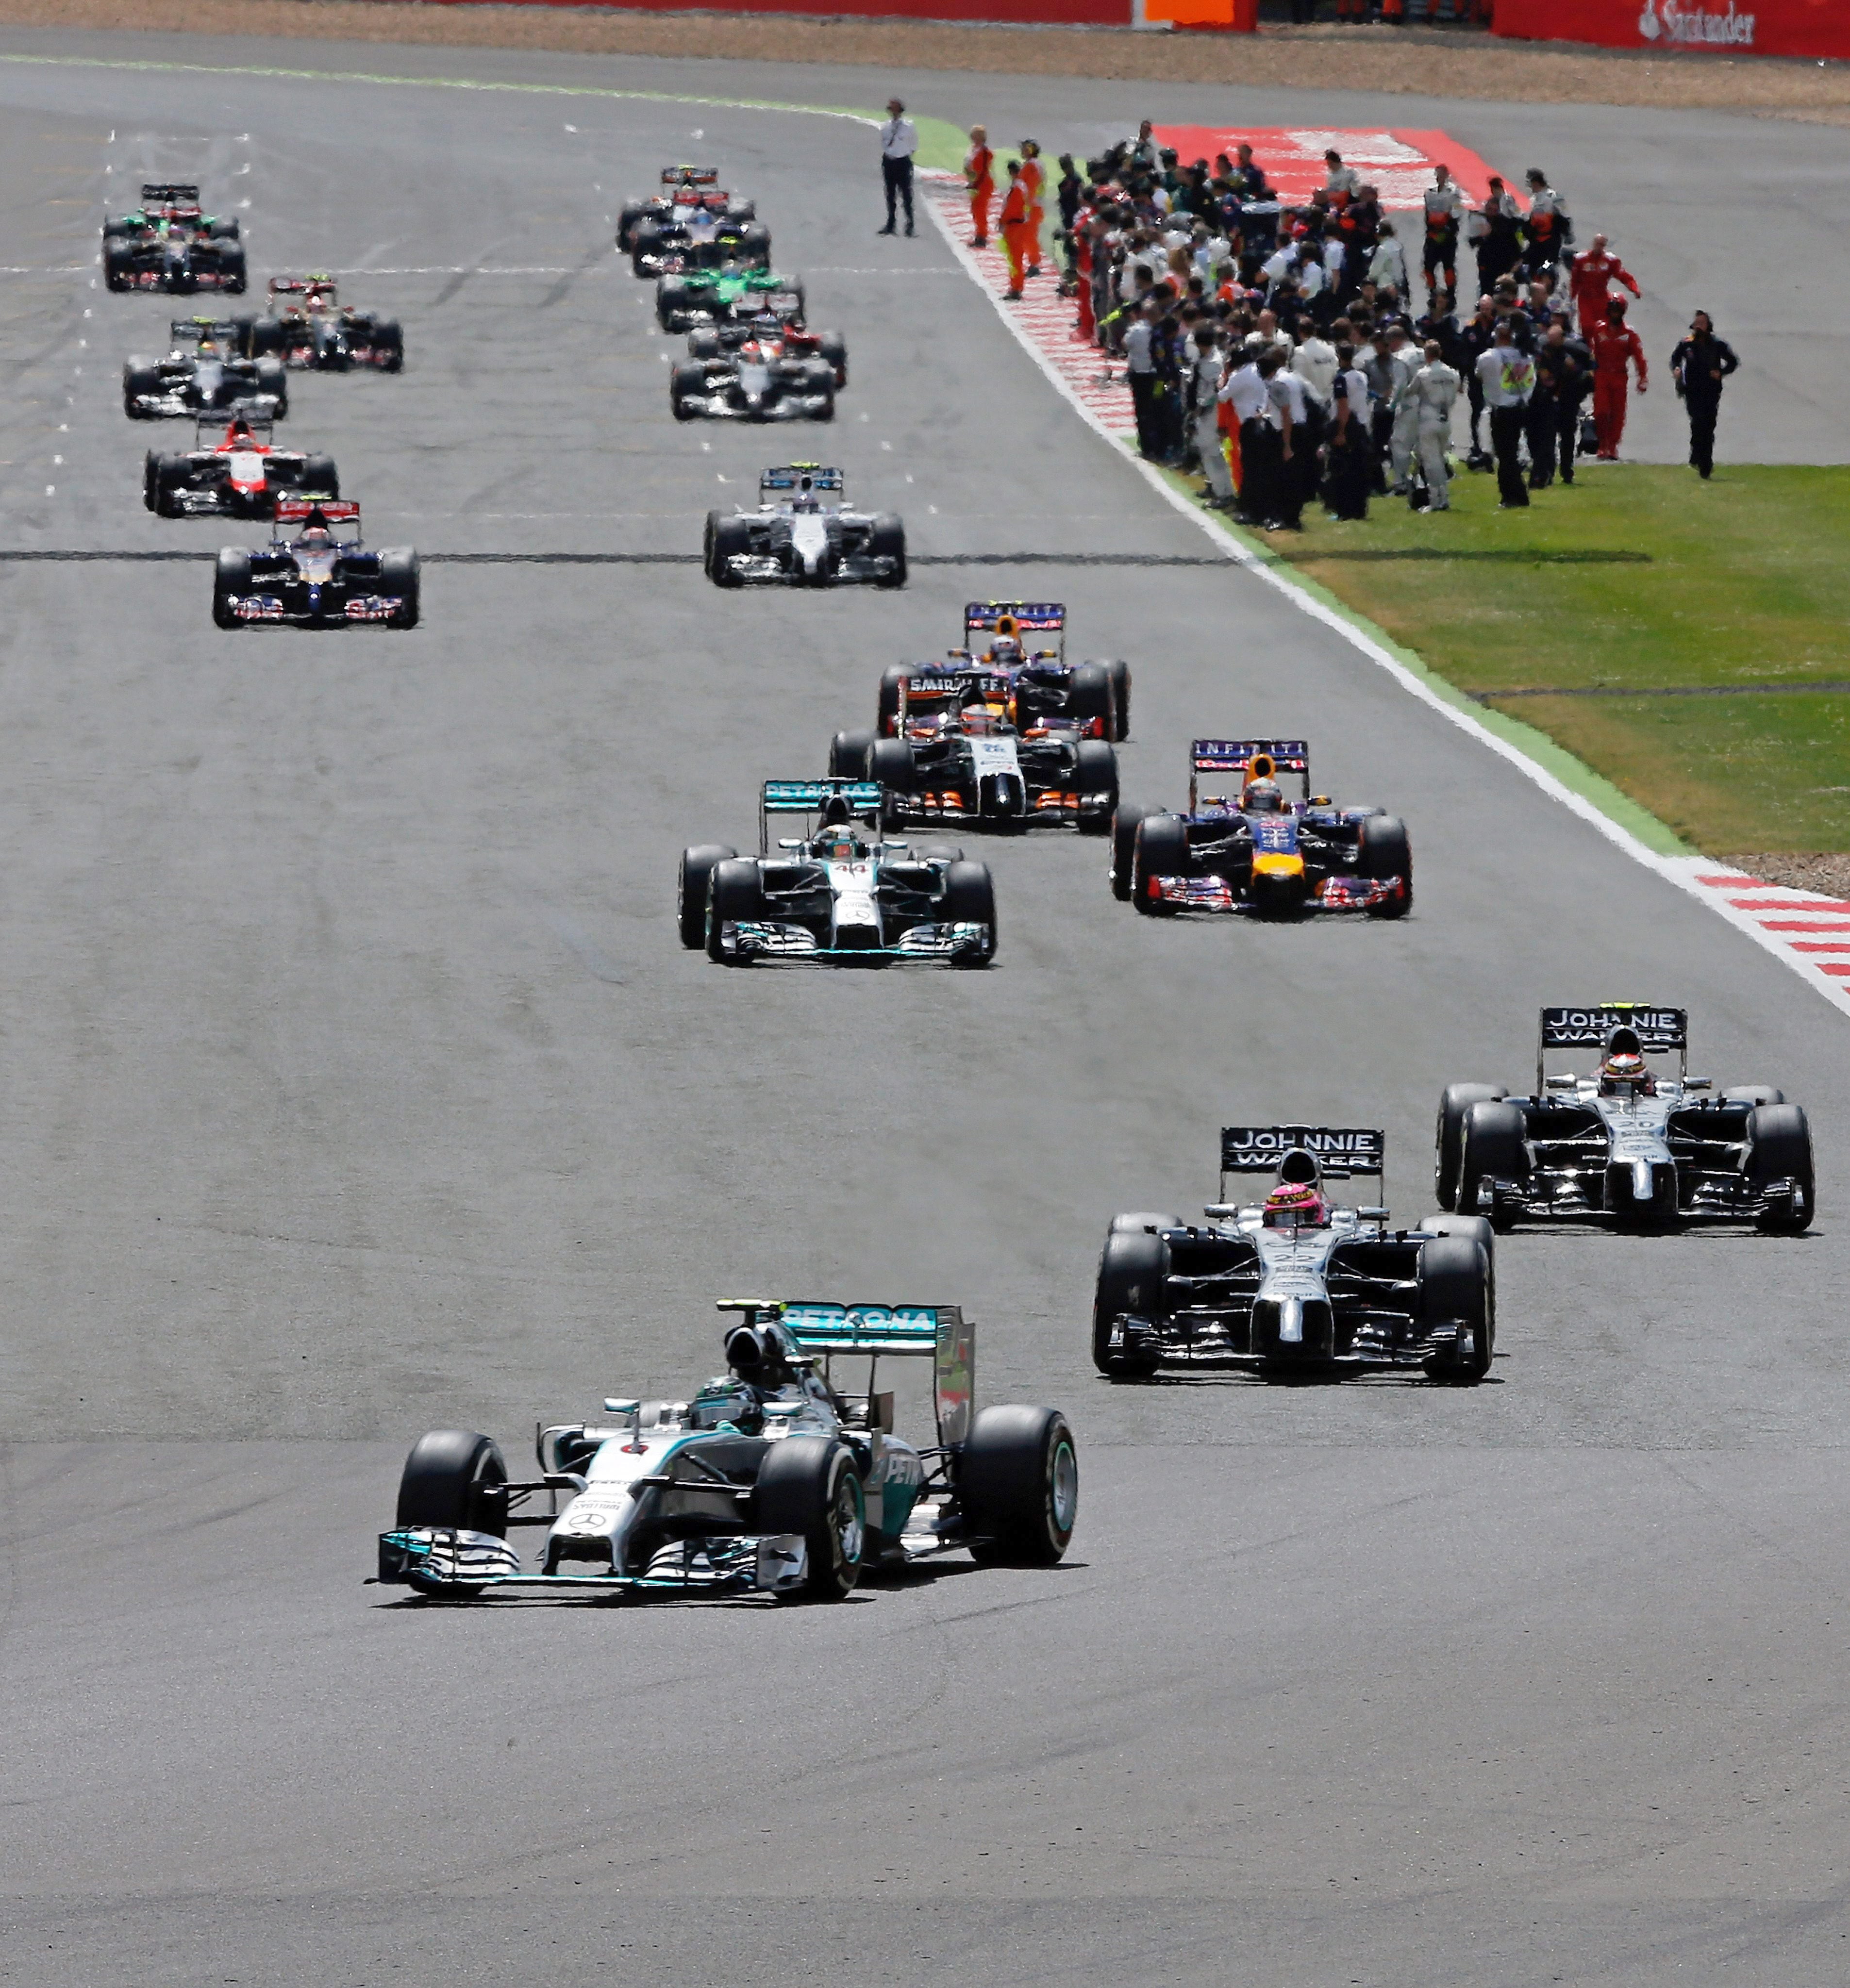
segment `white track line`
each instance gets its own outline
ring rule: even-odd
[[[1630,857],[1709,907],[1795,972],[1840,1012],[1850,1016],[1850,952],[1840,958],[1794,949],[1850,938],[1850,903],[1765,884],[1726,871],[1711,858],[1659,854],[1513,745],[1436,693],[1384,647],[1294,582],[1280,566],[1259,559],[1216,519],[1178,491],[1158,469],[1132,453],[1128,458],[1157,494],[1202,530],[1228,556],[1350,644],[1416,698],[1497,754]],[[1122,454],[1129,397],[1121,388],[1121,404],[1107,390],[1081,384],[1103,369],[1103,359],[1070,337],[1070,305],[1057,299],[1057,311],[1031,294],[1017,306],[1003,299],[1006,268],[993,252],[971,251],[962,235],[969,208],[956,175],[922,175],[925,209],[967,274],[989,295],[1005,326],[1080,418]]]

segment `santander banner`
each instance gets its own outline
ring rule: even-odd
[[[1850,59],[1850,0],[1497,0],[1493,32],[1500,36],[1539,40],[1585,42],[1622,49],[1745,55]]]

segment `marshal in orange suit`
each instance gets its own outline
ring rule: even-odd
[[[986,128],[979,124],[969,130],[970,147],[963,165],[970,203],[973,233],[969,245],[981,248],[987,245],[989,207],[994,191],[993,170],[994,154],[987,144]]]

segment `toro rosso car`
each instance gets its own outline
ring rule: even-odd
[[[1412,903],[1412,864],[1408,833],[1402,821],[1376,808],[1337,808],[1327,796],[1309,794],[1308,747],[1304,740],[1197,740],[1192,745],[1189,805],[1185,815],[1130,806],[1119,809],[1114,827],[1111,879],[1114,894],[1150,916],[1199,910],[1289,916],[1315,911],[1361,911],[1380,919],[1403,917]],[[1300,776],[1300,796],[1287,801],[1277,782],[1280,773]]]
[[[1422,1371],[1434,1381],[1470,1384],[1484,1378],[1495,1349],[1493,1232],[1480,1217],[1434,1215],[1414,1230],[1392,1230],[1385,1207],[1336,1205],[1325,1192],[1329,1182],[1382,1175],[1385,1141],[1379,1130],[1286,1125],[1229,1127],[1222,1131],[1221,1202],[1207,1207],[1201,1226],[1166,1214],[1125,1214],[1113,1219],[1098,1270],[1091,1344],[1095,1366],[1113,1379],[1146,1379],[1163,1369],[1253,1364],[1271,1378],[1375,1368]],[[1226,1200],[1228,1175],[1271,1174],[1273,1183],[1263,1202],[1242,1206]]]
[[[272,355],[292,368],[340,371],[364,367],[395,373],[402,370],[404,350],[401,327],[394,319],[340,305],[337,282],[327,276],[273,277],[268,284],[268,313],[259,318],[238,320],[245,353],[252,357]]]
[[[228,425],[218,417],[201,418],[197,424],[195,449],[174,455],[150,450],[145,458],[144,490],[146,508],[166,518],[206,515],[267,519],[273,516],[279,497],[311,495],[337,499],[340,494],[337,469],[332,457],[275,448],[269,418],[238,410]]]
[[[817,782],[766,781],[761,793],[759,854],[741,858],[729,846],[695,846],[683,851],[678,881],[678,917],[681,944],[691,949],[703,946],[713,962],[744,966],[761,959],[803,959],[860,965],[932,960],[960,968],[986,968],[994,956],[997,931],[993,882],[987,865],[964,860],[961,850],[939,846],[915,850],[907,843],[881,838],[887,799],[874,783],[833,779]],[[809,817],[803,836],[770,842],[772,819],[794,814]]]
[[[961,1550],[982,1564],[1052,1567],[1064,1556],[1077,1516],[1078,1469],[1072,1431],[1057,1410],[1020,1405],[973,1410],[974,1329],[957,1306],[746,1300],[724,1300],[725,1371],[681,1401],[607,1398],[604,1424],[558,1424],[538,1431],[536,1477],[510,1482],[501,1449],[488,1436],[458,1430],[429,1432],[412,1447],[401,1478],[394,1527],[378,1540],[377,1581],[456,1601],[509,1591],[587,1597],[662,1593],[838,1601],[861,1578]],[[895,1435],[895,1394],[878,1390],[881,1360],[930,1360],[933,1369],[934,1440],[918,1446]],[[835,1358],[867,1359],[865,1391],[842,1392],[833,1378]],[[529,1565],[508,1537],[516,1527],[542,1533],[536,1564]]]
[[[1814,1216],[1813,1155],[1806,1114],[1769,1085],[1745,1084],[1710,1096],[1710,1080],[1688,1077],[1686,1011],[1646,1004],[1605,1003],[1541,1009],[1534,1094],[1510,1097],[1501,1087],[1455,1083],[1443,1090],[1438,1116],[1436,1185],[1442,1206],[1487,1217],[1500,1230],[1521,1221],[1572,1220],[1664,1229],[1695,1222],[1750,1222],[1765,1232],[1802,1234]],[[1582,1069],[1547,1070],[1550,1052],[1581,1051]],[[1598,1052],[1593,1072],[1584,1071],[1587,1051]]]
[[[805,316],[805,292],[801,282],[758,266],[729,264],[664,276],[658,283],[656,305],[658,323],[670,333],[701,328],[749,324],[768,310],[787,323],[801,323]]]
[[[288,414],[287,377],[280,362],[272,356],[254,359],[241,357],[242,335],[235,322],[199,317],[173,321],[169,327],[174,349],[163,359],[131,358],[123,370],[124,411],[133,419],[196,416],[243,404],[245,411],[281,418]]]
[[[869,514],[850,509],[845,503],[845,481],[840,469],[802,462],[765,471],[760,478],[759,508],[726,517],[716,510],[708,513],[703,558],[708,575],[717,586],[729,587],[761,582],[816,587],[864,583],[891,589],[905,585],[907,569],[904,525],[895,513]]]
[[[112,291],[151,289],[186,295],[208,287],[235,293],[245,289],[245,258],[237,218],[208,216],[201,212],[197,184],[147,184],[140,189],[140,208],[134,214],[106,219],[103,228],[102,262],[107,287]]]
[[[827,421],[834,418],[837,377],[835,367],[819,350],[819,341],[804,333],[788,332],[774,317],[766,316],[740,336],[729,340],[724,349],[674,367],[670,377],[671,404],[675,419],[686,421],[705,418],[766,421],[802,418]],[[689,341],[717,340],[716,332],[692,333]]]
[[[620,213],[616,242],[619,252],[634,255],[638,235],[675,226],[681,218],[715,214],[741,224],[756,219],[755,204],[719,190],[717,167],[681,164],[664,168],[660,175],[660,190],[655,195],[625,202]]]
[[[358,624],[406,630],[417,626],[420,608],[420,573],[417,554],[409,547],[369,553],[360,541],[359,504],[290,497],[277,500],[271,543],[265,551],[227,547],[217,556],[212,617],[221,628],[280,624],[316,630]]]
[[[641,214],[629,225],[627,248],[634,274],[641,278],[736,264],[769,268],[770,252],[770,231],[756,219],[751,202],[739,201],[716,186],[717,173],[699,168],[700,178],[679,181],[666,196],[672,203],[665,213]]]

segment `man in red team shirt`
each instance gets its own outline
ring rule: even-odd
[[[1591,248],[1574,254],[1569,262],[1569,284],[1582,338],[1591,340],[1605,320],[1607,304],[1614,282],[1622,285],[1635,297],[1640,295],[1639,285],[1617,256],[1608,252],[1608,238],[1601,233],[1595,236]]]
[[[1588,341],[1595,360],[1594,411],[1598,442],[1596,460],[1615,462],[1625,423],[1630,367],[1635,363],[1640,396],[1648,391],[1648,369],[1642,342],[1626,322],[1627,301],[1622,297],[1612,297],[1607,304],[1603,322],[1596,325]]]

